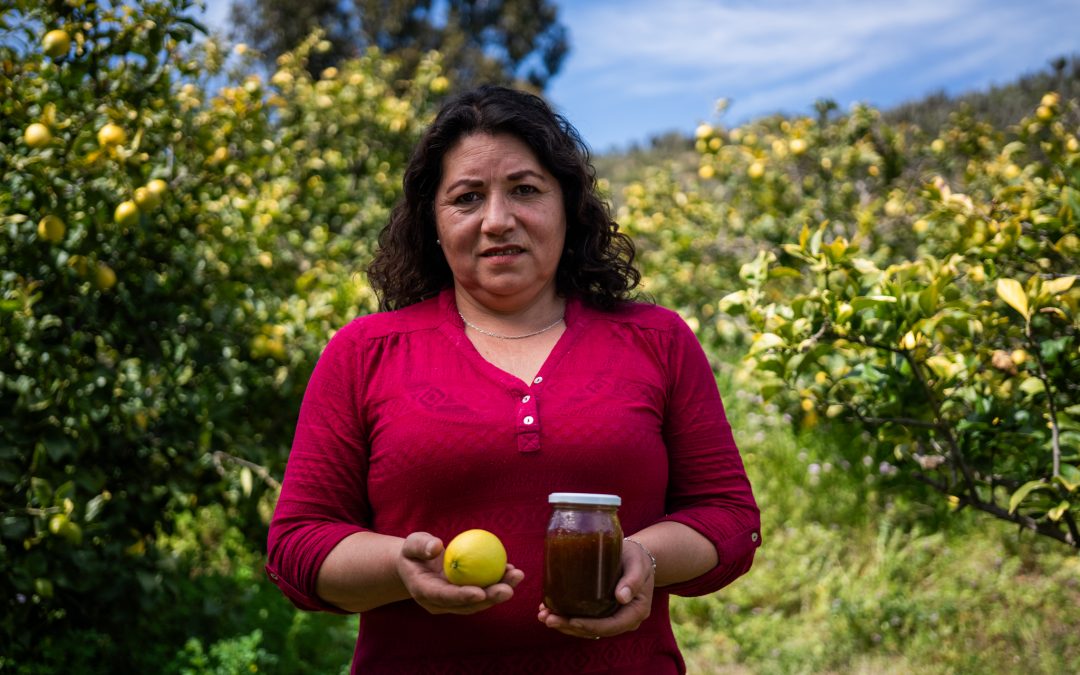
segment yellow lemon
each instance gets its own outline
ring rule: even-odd
[[[448,91],[450,87],[450,80],[444,76],[436,76],[431,82],[429,86],[432,93],[438,94],[442,94]]]
[[[167,189],[168,185],[163,179],[153,179],[146,184],[146,188],[151,192],[159,196],[163,196]]]
[[[36,149],[46,146],[52,139],[52,135],[49,129],[46,125],[39,123],[32,123],[24,130],[24,140],[29,147]]]
[[[47,32],[44,36],[42,42],[42,47],[45,54],[54,59],[60,58],[66,55],[70,48],[71,40],[69,35],[65,31],[58,29]]]
[[[99,129],[97,135],[98,141],[100,146],[105,147],[116,145],[122,145],[126,140],[126,133],[122,127],[112,123],[107,123]]]
[[[54,215],[47,215],[39,221],[37,230],[39,238],[50,243],[58,243],[63,239],[66,231],[65,223],[58,217]]]
[[[139,210],[146,211],[152,211],[160,205],[160,192],[155,192],[150,190],[149,186],[138,187],[134,192],[134,201]]]
[[[488,531],[480,529],[473,529],[462,532],[452,539],[444,553],[444,573],[449,581],[457,585],[471,585],[483,587],[489,586],[501,580],[506,570],[507,556],[504,546],[497,536]]]
[[[131,201],[124,201],[117,206],[114,212],[114,221],[119,225],[123,227],[128,227],[133,225],[138,222],[139,213],[139,209],[135,202]]]
[[[110,290],[116,283],[117,279],[116,273],[111,267],[104,263],[99,262],[95,271],[95,283],[99,289],[106,291]]]

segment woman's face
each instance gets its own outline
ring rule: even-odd
[[[435,221],[441,246],[454,277],[456,289],[493,312],[512,312],[555,297],[555,277],[566,234],[566,224],[561,187],[524,142],[512,135],[473,134],[462,138],[444,155],[441,180],[435,196]]]

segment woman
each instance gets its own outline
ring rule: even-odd
[[[712,593],[747,571],[759,542],[759,516],[709,365],[693,334],[676,313],[629,298],[639,278],[632,265],[634,250],[599,198],[587,151],[574,129],[536,96],[504,88],[485,86],[448,102],[420,141],[404,174],[404,195],[383,232],[369,275],[386,311],[356,319],[332,337],[308,385],[269,540],[268,574],[301,609],[362,613],[352,672],[573,672],[672,673],[686,671],[669,624],[668,596]],[[619,513],[625,533],[616,614],[600,620],[558,616],[541,604],[543,542],[549,511],[547,494],[558,491],[612,493],[623,497]],[[451,585],[441,573],[444,542],[471,527],[491,530],[505,543],[510,563],[502,580],[486,588]]]

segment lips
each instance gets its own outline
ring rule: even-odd
[[[486,249],[480,253],[480,257],[490,257],[507,256],[520,254],[525,252],[525,249],[519,246],[502,246],[500,247],[494,247]]]

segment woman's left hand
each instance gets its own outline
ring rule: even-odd
[[[588,639],[598,639],[636,630],[650,615],[655,581],[655,572],[650,558],[639,545],[625,541],[622,552],[623,575],[617,583],[615,596],[620,606],[612,616],[601,618],[564,617],[554,613],[541,602],[537,619],[548,627],[568,635]]]

